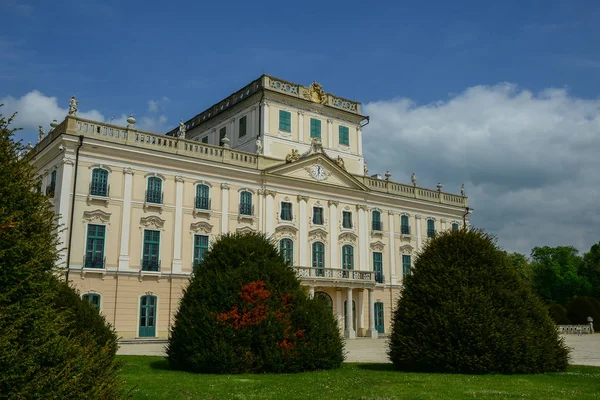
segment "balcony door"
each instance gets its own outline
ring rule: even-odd
[[[139,333],[139,337],[156,337],[156,306],[157,300],[156,296],[149,295],[141,296],[140,305],[140,314]]]

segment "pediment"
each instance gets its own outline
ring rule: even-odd
[[[365,185],[328,157],[321,153],[317,153],[296,161],[283,163],[269,168],[264,171],[267,176],[287,177],[291,179],[308,181],[317,184],[331,185],[353,189],[366,191],[370,190]]]

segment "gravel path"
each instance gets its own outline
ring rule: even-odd
[[[571,335],[564,335],[565,341],[568,347],[572,348],[571,357],[571,363],[577,365],[600,366],[600,334],[588,335],[583,336]],[[355,362],[378,363],[388,362],[386,354],[386,339],[375,339],[357,338],[359,339],[346,341],[347,362]],[[154,343],[132,343],[129,341],[126,343],[122,343],[118,353],[124,355],[164,355],[164,347],[166,342],[162,341]]]

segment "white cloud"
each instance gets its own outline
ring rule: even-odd
[[[169,98],[165,96],[164,95],[161,99],[157,100],[149,100],[148,103],[148,112],[151,113],[157,113],[162,110],[163,110],[166,103],[170,102]]]
[[[600,100],[586,100],[572,96],[565,89],[548,89],[535,94],[509,83],[493,86],[475,86],[446,100],[424,105],[417,105],[409,99],[396,99],[365,104],[364,111],[372,118],[363,135],[365,153],[371,173],[391,171],[393,180],[408,183],[412,172],[416,172],[420,186],[434,188],[438,181],[444,183],[444,191],[458,193],[461,183],[466,183],[470,204],[475,210],[471,222],[498,235],[500,244],[508,249],[529,254],[532,247],[540,245],[573,245],[583,251],[600,240],[600,208],[597,203],[600,192],[600,135]]]

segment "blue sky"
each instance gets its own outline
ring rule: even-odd
[[[476,211],[472,221],[498,234],[506,248],[528,253],[533,245],[573,244],[585,251],[600,238],[600,215],[592,205],[576,203],[579,210],[558,224],[554,215],[568,203],[597,194],[596,183],[586,172],[600,166],[578,150],[600,147],[597,136],[600,125],[600,3],[596,1],[513,1],[343,2],[250,2],[64,1],[0,0],[3,18],[0,36],[0,102],[6,103],[4,113],[18,109],[24,130],[19,136],[35,143],[36,127],[40,118],[66,108],[70,95],[77,95],[81,111],[96,112],[106,119],[132,113],[148,127],[161,133],[199,112],[264,73],[307,85],[317,79],[326,91],[363,102],[373,121],[364,136],[395,144],[383,150],[372,142],[364,147],[372,171],[383,172],[389,168],[399,182],[408,182],[411,171],[417,172],[424,187],[434,187],[440,179],[452,193],[465,181]],[[534,199],[563,198],[536,218],[540,205]],[[22,108],[53,108],[53,112],[25,112]],[[583,213],[589,226],[582,228],[578,221]],[[566,136],[574,141],[554,147]],[[494,149],[505,146],[503,155],[495,154]],[[550,219],[558,225],[543,225]],[[493,151],[497,158],[481,152]]]

